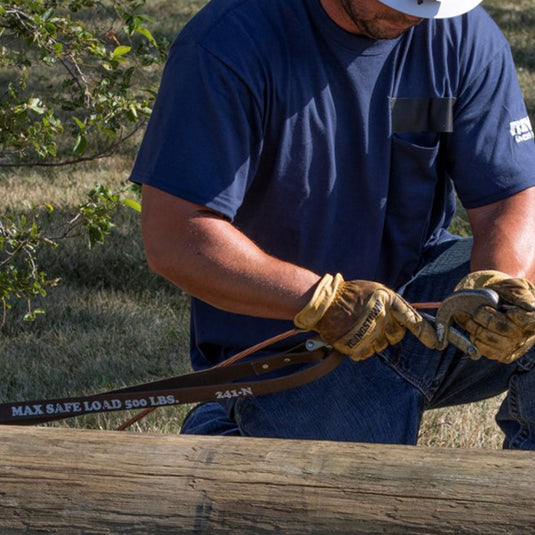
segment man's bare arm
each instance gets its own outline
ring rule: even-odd
[[[265,253],[221,215],[204,207],[184,200],[149,186],[143,186],[142,219],[144,244],[149,267],[188,293],[226,311],[254,316],[281,319],[292,319],[308,301],[320,277],[310,271],[275,258]]]
[[[504,272],[514,277],[526,278],[535,283],[535,186],[503,200],[475,209],[466,210],[474,237],[474,244],[471,261],[471,267],[473,271],[479,270],[492,269]]]

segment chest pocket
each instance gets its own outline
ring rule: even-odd
[[[440,149],[442,135],[453,131],[453,114],[454,98],[390,98],[392,132],[391,147],[390,176],[387,207],[387,215],[383,243],[391,258],[398,259],[398,284],[408,279],[419,265],[422,250],[428,241],[446,222],[445,214],[448,210],[449,196],[449,187],[443,167]]]

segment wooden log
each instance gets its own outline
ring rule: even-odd
[[[168,534],[311,534],[493,534],[535,533],[535,458],[533,453],[486,450],[468,450],[308,441],[294,441],[231,437],[198,437],[27,427],[3,427],[0,431],[0,533],[111,534],[135,533]]]

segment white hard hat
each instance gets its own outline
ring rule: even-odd
[[[482,0],[379,0],[383,3],[397,10],[416,17],[425,18],[446,18],[453,17],[464,14],[479,5]]]

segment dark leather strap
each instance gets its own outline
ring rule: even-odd
[[[323,348],[312,351],[303,351],[301,345],[297,350],[223,367],[213,368],[203,371],[88,396],[5,403],[0,405],[0,424],[31,425],[88,414],[135,409],[143,409],[182,404],[261,395],[276,392],[303,385],[319,378],[336,368],[345,357],[336,351]],[[313,364],[282,376],[260,380],[262,375],[288,367],[305,364]]]

